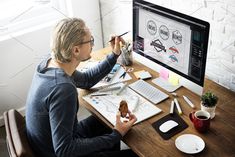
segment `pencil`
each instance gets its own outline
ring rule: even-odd
[[[118,36],[119,37],[123,36],[131,31],[128,31]],[[115,38],[113,38],[108,42],[112,42]]]

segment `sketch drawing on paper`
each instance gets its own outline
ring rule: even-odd
[[[128,87],[123,90],[121,94],[117,96],[113,93],[109,95],[101,96],[92,96],[93,93],[83,97],[84,100],[86,101],[93,107],[103,116],[113,125],[115,125],[116,121],[116,115],[118,111],[119,105],[122,100],[124,100],[128,103],[128,107],[130,111],[133,111],[137,118],[137,122],[135,123],[138,123],[161,112],[161,109],[160,109],[148,101],[138,94]],[[137,97],[135,96],[139,97],[139,101],[137,107],[135,108],[134,104],[133,106],[134,97]]]

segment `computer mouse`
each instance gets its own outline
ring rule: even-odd
[[[179,125],[178,124],[178,123],[172,120],[169,120],[165,122],[159,126],[159,130],[164,133],[168,132],[169,131]]]

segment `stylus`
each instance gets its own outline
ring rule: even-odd
[[[131,31],[128,31],[118,36],[119,37],[123,36]],[[112,42],[115,38],[113,38],[108,42]]]

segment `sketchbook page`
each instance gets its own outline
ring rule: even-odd
[[[137,106],[133,112],[137,118],[137,122],[134,124],[136,124],[159,113],[163,111],[157,107],[138,94],[128,87],[126,87],[118,96],[115,94],[115,90],[109,93],[111,95],[95,96],[91,96],[92,93],[88,95],[83,97],[83,99],[89,103],[92,106],[107,120],[113,125],[115,125],[116,121],[116,115],[118,111],[119,107],[120,101],[123,100],[127,101],[129,110],[132,111],[134,108],[133,102],[134,100],[133,98],[137,96],[139,97],[139,101]]]

